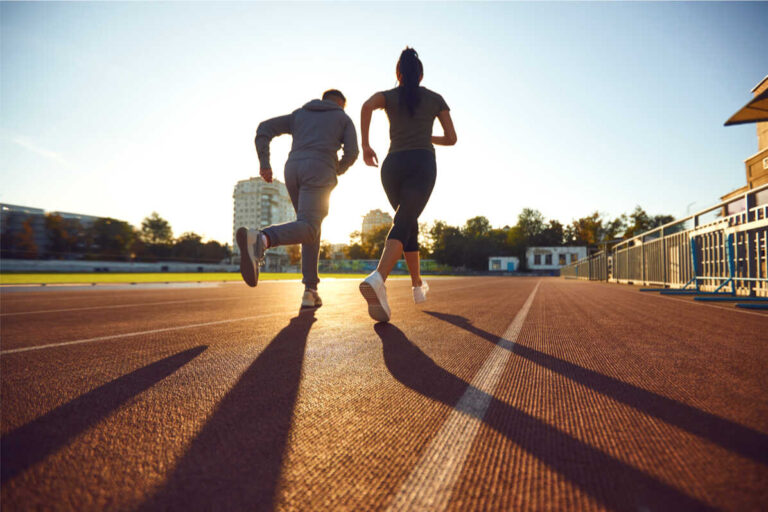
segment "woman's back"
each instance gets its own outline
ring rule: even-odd
[[[389,153],[413,149],[426,149],[434,152],[432,141],[432,130],[435,119],[440,111],[450,110],[442,96],[424,87],[419,87],[419,100],[413,111],[413,116],[402,99],[403,86],[382,92],[386,102],[385,110],[390,122],[390,143]]]

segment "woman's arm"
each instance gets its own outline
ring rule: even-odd
[[[385,98],[383,94],[379,92],[376,93],[363,104],[361,111],[361,139],[363,151],[363,158],[366,165],[373,166],[378,166],[378,160],[376,154],[369,144],[369,129],[373,110],[385,108],[386,104]]]
[[[433,144],[439,145],[450,146],[456,144],[457,140],[457,136],[454,127],[449,110],[440,111],[437,116],[443,129],[444,135],[442,136],[432,136],[431,140]]]

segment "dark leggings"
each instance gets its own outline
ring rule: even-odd
[[[434,153],[425,149],[416,149],[396,152],[388,155],[383,162],[381,170],[381,181],[389,201],[395,211],[394,223],[386,239],[394,239],[402,242],[404,252],[418,251],[418,218],[427,204],[436,180],[436,162]]]

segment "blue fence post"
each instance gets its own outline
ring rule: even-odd
[[[697,277],[698,265],[698,260],[697,256],[695,239],[695,235],[691,237],[690,246],[691,244],[691,252],[693,269],[693,276],[692,280],[694,281],[697,293],[699,290],[699,282]]]
[[[734,238],[734,234],[730,233],[728,236],[727,249],[728,253],[727,255],[729,267],[729,275],[731,282],[731,286],[732,294],[736,295],[735,294],[735,261]]]

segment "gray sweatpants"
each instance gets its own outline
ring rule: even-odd
[[[319,282],[318,265],[322,221],[328,214],[330,193],[337,184],[336,170],[323,161],[312,159],[303,159],[294,161],[289,160],[285,166],[285,184],[297,216],[296,221],[270,226],[263,229],[269,238],[272,246],[288,245],[301,243],[301,252],[303,282],[307,287],[316,289]]]

